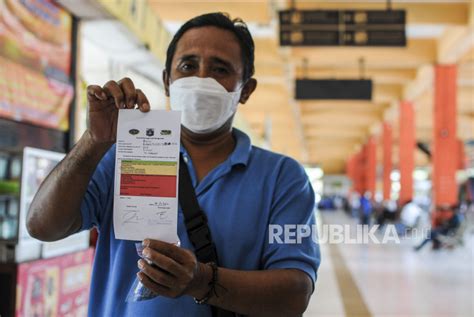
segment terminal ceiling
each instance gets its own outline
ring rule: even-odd
[[[273,150],[289,155],[307,164],[321,166],[327,174],[343,173],[348,157],[359,149],[371,135],[380,136],[383,120],[393,124],[394,138],[394,163],[398,163],[398,109],[400,101],[406,100],[414,102],[416,120],[416,138],[418,142],[431,143],[433,132],[433,96],[434,64],[458,64],[458,137],[463,140],[474,139],[474,23],[473,2],[469,0],[392,0],[392,8],[407,10],[407,46],[403,48],[331,47],[278,47],[278,10],[288,9],[293,4],[299,9],[386,9],[386,0],[345,1],[340,0],[288,1],[280,0],[244,1],[224,1],[148,0],[151,6],[165,23],[178,25],[190,18],[203,13],[219,11],[227,12],[233,17],[240,17],[248,23],[256,42],[256,77],[259,83],[256,91],[247,104],[239,108],[239,112],[256,135],[265,137]],[[371,102],[353,101],[298,101],[294,99],[294,80],[305,75],[309,78],[359,79],[361,59],[366,79],[370,77],[375,85]],[[423,167],[429,164],[428,158],[418,151],[416,155],[416,164]]]

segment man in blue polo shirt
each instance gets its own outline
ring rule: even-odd
[[[181,246],[148,239],[143,241],[144,254],[151,264],[139,259],[134,241],[116,240],[112,224],[116,125],[118,108],[137,108],[144,113],[150,109],[145,95],[127,77],[118,82],[110,81],[105,86],[88,86],[89,128],[65,159],[55,168],[42,185],[30,208],[27,223],[31,236],[48,241],[61,239],[77,231],[98,227],[99,235],[92,279],[89,316],[211,316],[211,305],[244,315],[263,316],[297,316],[303,313],[314,288],[319,264],[319,248],[309,237],[293,244],[270,243],[269,225],[314,225],[314,194],[302,167],[292,159],[252,146],[247,135],[231,126],[238,102],[244,104],[256,88],[257,82],[252,76],[254,71],[254,43],[243,21],[232,20],[220,13],[198,16],[184,24],[174,37],[168,49],[166,67],[163,76],[166,94],[170,97],[171,108],[183,111],[181,153],[189,171],[200,207],[206,214],[219,259],[219,267],[197,260],[187,233],[181,208],[178,214],[178,234]],[[136,277],[158,297],[134,303],[126,300]]]

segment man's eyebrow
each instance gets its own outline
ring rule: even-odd
[[[193,54],[187,54],[189,55],[184,55],[178,59],[180,60],[178,61],[182,61],[193,60],[197,59],[197,56]]]
[[[218,57],[212,57],[211,60],[216,63],[222,64],[227,67],[231,69],[234,69],[233,64],[225,60]]]

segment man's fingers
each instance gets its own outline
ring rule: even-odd
[[[172,291],[168,288],[162,285],[160,285],[152,281],[147,275],[142,272],[138,272],[137,276],[142,284],[147,288],[153,292],[158,295],[162,295],[168,297],[175,297]]]
[[[107,96],[100,86],[96,85],[91,85],[87,87],[87,93],[89,97],[93,97],[100,100],[104,101],[107,100]]]
[[[170,288],[172,288],[176,283],[175,277],[173,275],[169,274],[162,270],[147,263],[143,260],[139,260],[139,261],[138,265],[142,272],[146,274],[149,277],[156,283],[164,286]]]
[[[114,99],[117,108],[122,110],[125,106],[124,94],[122,90],[118,84],[114,81],[109,81],[104,85],[103,90],[106,94]]]
[[[146,256],[146,258],[152,261],[156,266],[165,271],[168,272],[174,276],[178,277],[184,273],[184,271],[181,267],[181,265],[171,258],[149,248],[144,252],[148,252]]]
[[[126,77],[117,82],[112,80],[108,82],[102,87],[95,85],[88,86],[87,91],[89,98],[95,98],[102,101],[105,101],[109,98],[113,98],[117,109],[133,109],[137,103],[139,109],[143,112],[148,112],[150,109],[150,105],[148,100],[144,93],[140,89],[136,89],[132,80]]]
[[[129,109],[133,109],[134,108],[137,101],[137,92],[135,88],[134,84],[130,78],[124,77],[126,78],[121,79],[118,83],[124,95],[125,103],[125,108]]]
[[[146,239],[144,243],[145,247],[148,247],[166,256],[171,258],[177,262],[181,264],[185,263],[189,260],[189,256],[186,249],[181,248],[173,244],[157,240]]]
[[[143,112],[148,112],[150,109],[150,105],[148,100],[142,90],[138,89],[136,91],[137,95],[137,99],[136,101],[139,109]]]

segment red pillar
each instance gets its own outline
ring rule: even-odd
[[[375,194],[376,184],[376,138],[372,135],[365,146],[365,186],[364,190],[369,191],[372,195],[373,198]]]
[[[351,182],[352,182],[351,191],[355,191],[355,155],[353,155],[347,160],[346,165],[346,175]]]
[[[456,107],[457,89],[456,76],[457,78],[457,69],[455,65],[436,65],[435,71],[434,122],[434,134],[433,138],[434,142],[433,157],[433,189],[434,205],[436,209],[441,206],[453,205],[457,203],[457,187],[455,177],[456,170],[459,164],[459,144],[456,136],[457,122],[456,117],[457,111]],[[436,224],[438,219],[444,216],[439,212],[434,214],[434,223]]]
[[[359,194],[363,194],[364,193],[365,181],[365,168],[364,149],[360,149],[362,150],[360,152],[356,154],[355,159],[355,164],[354,162],[355,167],[354,178],[355,176],[354,188]]]
[[[391,195],[391,182],[392,160],[392,128],[390,123],[384,121],[383,128],[383,186],[383,200],[389,200]]]
[[[405,101],[400,104],[400,118],[399,159],[400,181],[401,186],[399,200],[400,206],[401,206],[413,198],[413,181],[414,161],[415,139],[415,126],[413,104],[410,102]]]
[[[460,170],[467,168],[467,165],[468,159],[466,156],[464,145],[464,142],[460,139],[457,140],[458,144],[458,165],[457,169]]]

